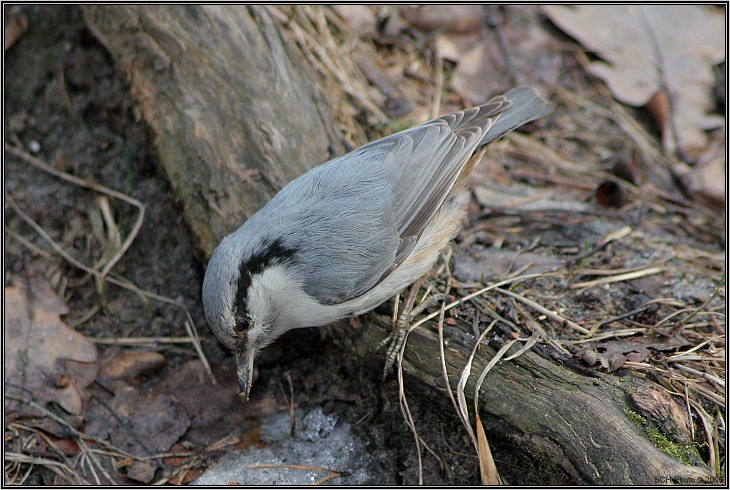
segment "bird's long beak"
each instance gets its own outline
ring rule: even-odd
[[[240,389],[239,396],[243,402],[247,402],[252,384],[254,357],[255,352],[252,348],[240,351],[236,351],[235,353],[237,365],[237,373],[241,390]]]

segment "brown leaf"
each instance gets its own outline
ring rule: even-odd
[[[481,482],[484,485],[499,485],[500,483],[499,476],[488,442],[481,420],[477,414],[476,421],[476,430],[478,450],[478,454]]]
[[[724,144],[722,147],[711,150],[700,156],[697,163],[691,170],[681,177],[683,183],[696,200],[719,213],[724,213],[725,209],[726,197],[727,167]]]
[[[437,38],[437,48],[441,57],[458,63],[452,74],[451,86],[460,96],[470,104],[482,103],[490,97],[513,86],[528,83],[532,85],[556,86],[560,75],[561,59],[559,46],[555,38],[539,22],[532,22],[525,26],[520,23],[508,21],[511,17],[509,9],[503,20],[499,14],[495,14],[495,27],[491,29],[484,28],[473,33],[442,33]]]
[[[5,16],[4,23],[5,30],[4,31],[4,50],[7,51],[22,35],[28,29],[28,20],[26,15],[22,12],[15,12]]]
[[[37,428],[45,432],[58,438],[63,438],[68,436],[68,428],[60,423],[47,417],[34,417],[26,415],[23,419],[23,424],[28,426]],[[68,415],[63,419],[73,427],[76,428],[80,427],[83,422],[83,417],[79,415]]]
[[[158,466],[154,463],[149,461],[134,461],[127,470],[127,477],[133,480],[144,483],[149,483],[153,479]]]
[[[651,419],[658,428],[665,434],[676,434],[679,430],[682,442],[687,442],[691,441],[690,420],[686,408],[677,403],[665,390],[655,388],[651,388],[631,395],[632,400],[641,414]]]
[[[202,475],[204,470],[199,468],[189,468],[191,469],[184,470],[177,473],[170,478],[169,484],[174,485],[186,485],[197,478]]]
[[[146,352],[124,351],[103,365],[99,374],[99,378],[105,380],[113,380],[122,379],[131,380],[157,372],[163,368],[167,362],[165,357],[158,353],[154,352]]]
[[[486,279],[491,279],[515,270],[520,270],[527,273],[537,273],[554,271],[562,265],[563,261],[559,257],[536,254],[528,252],[520,253],[513,251],[496,249],[489,247],[469,255],[463,254],[454,257],[453,273],[456,278],[463,282],[478,281]]]
[[[30,396],[42,406],[51,401],[58,403],[63,409],[72,414],[79,414],[82,408],[81,391],[95,379],[98,368],[95,364],[97,357],[97,347],[87,338],[63,324],[59,316],[66,313],[68,309],[45,278],[36,275],[28,285],[22,277],[12,277],[13,286],[5,287],[4,350],[4,364],[7,383],[6,392]],[[14,402],[6,401],[6,409],[18,407]]]
[[[693,156],[707,146],[707,138],[704,131],[724,124],[724,119],[709,114],[715,108],[712,93],[714,82],[713,65],[724,60],[726,23],[722,10],[703,5],[649,5],[625,4],[619,5],[546,6],[542,8],[554,23],[602,59],[590,64],[591,72],[606,82],[612,93],[619,101],[637,107],[643,106],[659,91],[668,89],[673,126],[679,146],[685,154]],[[665,149],[673,152],[675,144],[673,138],[664,138]]]
[[[254,400],[243,405],[238,397],[238,386],[235,372],[215,372],[219,386],[212,385],[200,361],[194,360],[182,365],[165,377],[162,383],[163,389],[182,405],[191,416],[191,424],[185,439],[199,445],[205,446],[234,432],[244,426],[247,417],[258,417],[275,411],[279,407],[274,399]]]
[[[401,10],[404,19],[411,25],[421,30],[428,31],[437,30],[462,33],[476,31],[485,22],[485,10],[483,6],[477,5],[454,5],[445,4],[443,5],[424,5],[416,7],[406,7]]]
[[[171,396],[163,393],[142,393],[118,380],[114,385],[115,396],[111,401],[92,403],[87,413],[86,433],[102,438],[109,436],[113,445],[135,455],[142,456],[165,452],[189,429],[192,414],[188,414],[184,407]]]
[[[670,98],[668,92],[665,90],[657,90],[649,99],[646,104],[646,108],[657,126],[663,135],[668,133],[670,128],[671,118]]]
[[[651,354],[651,350],[662,351],[670,351],[687,344],[687,341],[681,338],[669,337],[663,337],[659,339],[652,336],[640,336],[633,338],[616,340],[591,344],[586,344],[585,348],[594,348],[599,352],[598,356],[598,360],[603,368],[609,372],[613,372],[622,367],[626,361],[637,362],[642,362],[648,358]]]
[[[185,445],[180,443],[176,443],[170,448],[169,452],[179,456],[173,456],[167,457],[162,459],[162,463],[167,467],[175,468],[184,464],[190,460],[190,457],[194,455],[195,451],[188,450]]]
[[[355,34],[359,36],[367,34],[374,34],[376,25],[376,17],[372,7],[364,5],[348,4],[350,5],[333,5],[332,9]]]

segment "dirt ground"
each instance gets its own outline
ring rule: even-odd
[[[206,325],[199,296],[205,265],[182,218],[181,209],[157,163],[151,135],[133,101],[122,71],[88,30],[78,6],[24,6],[30,28],[5,55],[4,141],[25,149],[57,169],[127,194],[146,205],[144,222],[137,238],[113,270],[143,290],[163,295],[185,305],[197,327],[204,353],[221,385],[215,388],[201,381],[190,382],[198,356],[189,344],[159,343],[156,347],[131,350],[160,353],[165,362],[126,383],[141,400],[164,392],[184,404],[192,421],[172,451],[198,452],[228,434],[251,434],[261,414],[288,410],[290,382],[299,408],[319,406],[349,422],[381,469],[373,485],[415,484],[419,477],[414,439],[401,414],[396,381],[381,382],[382,365],[379,358],[367,362],[344,355],[328,337],[316,328],[291,332],[264,351],[257,360],[260,378],[251,408],[241,408],[236,399],[235,368],[231,354],[223,350]],[[44,173],[5,151],[5,226],[4,259],[5,286],[40,276],[46,277],[61,295],[69,310],[62,319],[85,337],[102,341],[135,337],[184,338],[184,315],[180,307],[155,301],[144,301],[136,293],[109,284],[99,292],[91,276],[51,253],[47,243],[6,202],[10,199],[79,261],[91,265],[103,257],[108,240],[99,194]],[[442,461],[424,451],[423,482],[433,485],[479,485],[479,465],[466,432],[446,397],[414,387],[411,395],[421,403],[411,408],[420,435]],[[512,484],[529,485],[577,483],[546,462],[495,436],[489,440],[503,479]],[[112,386],[100,380],[90,385],[84,394],[84,410],[75,427],[87,430],[101,408],[113,403]],[[129,234],[137,214],[133,207],[114,199],[110,206],[118,228]],[[24,484],[59,483],[65,481],[45,465],[35,465]],[[544,233],[543,242],[557,247],[582,242],[566,236],[557,223],[555,234]],[[103,342],[97,343],[101,360],[112,360],[125,348]],[[203,469],[223,452],[211,450],[196,460],[195,469]],[[201,422],[213,399],[228,412]],[[155,480],[171,476],[174,463],[155,465]],[[122,484],[140,483],[123,469],[114,474]],[[604,299],[585,294],[586,305],[600,304]],[[724,250],[724,242],[707,245],[713,254]],[[17,450],[18,439],[6,439],[6,449]],[[696,302],[690,285],[686,285],[687,296]],[[613,300],[621,302],[625,296],[617,294]]]
[[[31,28],[6,55],[5,80],[5,141],[36,149],[33,154],[59,169],[128,194],[147,205],[144,223],[137,239],[114,270],[141,288],[173,298],[186,305],[197,325],[205,353],[219,379],[228,379],[227,388],[234,394],[232,356],[224,352],[205,324],[200,298],[204,267],[195,251],[178,205],[156,163],[150,135],[135,109],[127,84],[112,60],[87,29],[79,8],[68,6],[24,7]],[[396,382],[381,383],[381,364],[374,361],[367,366],[344,355],[316,330],[304,330],[287,336],[269,348],[259,362],[260,377],[272,384],[284,384],[290,374],[299,406],[323,404],[328,411],[337,411],[355,427],[382,468],[382,475],[372,484],[401,484],[417,482],[417,468],[412,434],[405,425],[397,403]],[[55,278],[70,311],[63,319],[69,323],[82,317],[92,305],[100,305],[99,312],[75,328],[89,338],[168,337],[184,335],[182,314],[177,308],[153,303],[150,309],[134,293],[111,285],[100,297],[87,274],[58,259],[39,256],[6,234],[4,268],[7,286],[12,277],[42,275]],[[89,216],[98,212],[97,194],[60,180],[5,154],[5,192],[52,236],[68,247],[79,261],[92,264],[103,252],[103,238],[95,234]],[[445,472],[432,455],[424,455],[424,481],[433,484],[478,484],[477,458],[449,448],[469,446],[466,432],[442,397],[419,396],[432,404],[413,407],[420,434],[447,463]],[[158,351],[168,360],[165,368],[141,381],[140,391],[154,390],[163,378],[196,356],[191,347],[159,347]],[[5,205],[5,225],[44,250],[46,244]],[[540,470],[531,475],[523,466],[510,475],[511,462],[505,462],[506,476],[513,483],[548,482]],[[128,231],[134,218],[134,209],[116,202],[114,212],[121,228]],[[53,483],[54,473],[38,465],[25,484]],[[280,389],[270,391],[279,394],[276,404],[286,410]],[[221,433],[241,431],[233,426],[219,428]],[[101,356],[116,348],[100,344]],[[213,442],[200,436],[199,443]]]

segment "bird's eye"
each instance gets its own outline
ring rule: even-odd
[[[237,320],[236,318],[235,328],[237,332],[245,332],[249,327],[249,320],[245,318],[238,318]]]

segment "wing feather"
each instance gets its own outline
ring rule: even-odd
[[[415,247],[421,234],[469,169],[475,152],[504,133],[545,113],[548,105],[532,88],[518,88],[480,106],[446,115],[416,127],[379,140],[316,168],[287,186],[263,209],[248,221],[262,220],[258,227],[267,228],[272,238],[281,237],[283,245],[297,250],[290,267],[305,269],[296,277],[307,277],[308,281],[302,285],[309,294],[324,304],[336,304],[356,298],[379,284],[401,265]],[[239,232],[246,235],[245,224]]]

